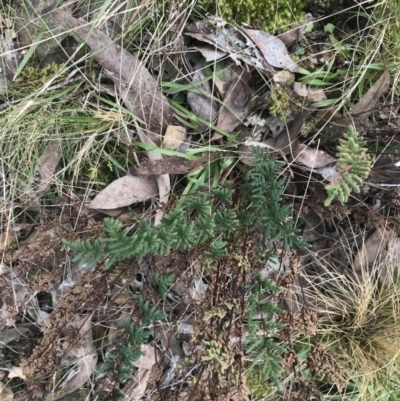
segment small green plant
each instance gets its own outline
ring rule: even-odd
[[[328,194],[328,196],[325,202],[325,206],[329,206],[336,197],[342,202],[346,202],[352,190],[358,194],[360,191],[360,185],[365,178],[367,178],[371,170],[372,160],[367,152],[368,150],[365,143],[355,130],[353,126],[349,125],[349,131],[344,134],[344,138],[339,140],[340,142],[340,146],[338,146],[339,154],[337,165],[337,172],[342,175],[342,179],[334,181],[326,186],[325,188]]]

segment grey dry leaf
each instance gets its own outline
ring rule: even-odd
[[[290,57],[286,48],[285,44],[278,38],[266,32],[261,31],[257,30],[252,30],[246,29],[245,32],[253,41],[258,48],[259,48],[265,59],[270,65],[277,68],[286,69],[292,72],[298,72],[299,67]]]
[[[326,152],[322,150],[314,149],[302,144],[298,146],[298,148],[293,152],[294,160],[295,162],[300,163],[310,168],[319,168],[327,166],[329,164],[336,162],[337,160]]]
[[[114,209],[130,205],[153,198],[158,194],[156,178],[149,176],[133,176],[127,175],[116,180],[109,185],[96,196],[89,206],[91,209]]]
[[[181,144],[185,142],[187,134],[186,132],[186,128],[182,127],[183,126],[168,125],[168,126],[163,138],[163,148],[172,150],[176,150]]]
[[[56,11],[53,18],[59,25],[70,29],[86,42],[90,48],[93,56],[100,65],[108,71],[123,101],[130,110],[143,121],[150,132],[152,132],[152,138],[154,142],[159,143],[162,129],[166,129],[167,125],[172,123],[172,109],[166,98],[158,88],[156,80],[152,76],[139,59],[127,52],[122,47],[115,43],[106,35],[99,30],[88,25],[86,21],[72,17],[70,14],[62,11]]]
[[[227,92],[223,107],[221,108],[218,119],[217,126],[220,130],[230,133],[240,124],[241,120],[247,116],[251,110],[254,102],[252,92],[246,83],[245,83],[239,78],[231,83]]]
[[[217,102],[213,99],[212,95],[211,86],[209,81],[199,82],[200,81],[204,81],[207,77],[204,70],[204,66],[202,62],[198,62],[194,67],[195,71],[192,78],[192,83],[195,88],[203,92],[203,94],[188,92],[187,97],[187,101],[191,108],[193,113],[198,117],[206,121],[213,123],[216,118],[218,111],[218,106]]]

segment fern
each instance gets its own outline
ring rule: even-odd
[[[242,224],[247,225],[249,229],[253,230],[258,227],[261,230],[266,241],[274,241],[281,240],[286,248],[296,247],[298,248],[307,246],[295,228],[291,217],[292,209],[290,205],[282,204],[285,185],[285,178],[279,178],[279,168],[281,164],[275,160],[270,159],[267,152],[261,148],[255,148],[253,160],[251,169],[246,176],[246,184],[242,192],[242,200],[244,204],[242,208],[246,212],[241,212]],[[250,202],[249,206],[246,209],[245,205]],[[242,214],[246,213],[247,217]]]
[[[246,338],[246,346],[247,344],[246,354],[250,356],[252,360],[252,366],[258,365],[263,376],[263,380],[267,381],[271,380],[278,386],[280,377],[283,371],[280,363],[284,360],[281,356],[285,349],[275,338],[267,337],[268,333],[284,326],[271,320],[274,314],[278,314],[282,312],[277,306],[275,302],[263,303],[259,301],[261,294],[279,290],[275,283],[270,280],[263,280],[259,275],[256,285],[251,286],[247,309],[247,325],[249,332]],[[261,313],[266,317],[261,320],[256,320],[255,317]]]
[[[337,170],[342,176],[341,180],[334,181],[326,186],[325,188],[328,194],[328,196],[325,202],[325,206],[329,206],[336,197],[342,202],[347,202],[349,196],[352,191],[359,193],[360,191],[360,185],[365,178],[367,178],[371,170],[372,163],[372,159],[367,153],[368,150],[365,143],[355,130],[350,124],[348,132],[344,134],[344,139],[340,139],[340,146],[338,146],[339,154],[337,165]]]
[[[160,276],[157,272],[153,272],[151,277],[151,281],[156,287],[158,291],[159,295],[162,300],[165,300],[169,289],[173,284],[174,282],[175,276],[174,274],[162,275]]]

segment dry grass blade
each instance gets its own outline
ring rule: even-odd
[[[319,333],[322,341],[330,352],[338,355],[342,363],[346,368],[345,379],[356,384],[356,393],[352,394],[355,400],[367,400],[377,399],[386,392],[391,378],[400,376],[400,328],[398,324],[400,317],[400,287],[398,279],[398,253],[397,249],[389,247],[385,257],[378,257],[386,241],[383,235],[379,235],[380,246],[374,248],[374,259],[371,266],[371,258],[359,258],[359,271],[352,270],[344,271],[332,265],[324,265],[319,258],[314,261],[319,270],[318,276],[306,275],[309,285],[306,290],[307,294],[315,299],[317,303],[317,311],[320,318],[320,326]],[[361,248],[361,254],[368,244],[368,240]],[[349,261],[352,255],[349,250]]]

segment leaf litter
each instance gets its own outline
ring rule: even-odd
[[[272,79],[272,85],[290,86],[299,65],[291,59],[284,43],[280,39],[259,30],[234,28],[217,18],[211,18],[211,22],[197,21],[184,33],[196,41],[191,48],[199,51],[206,61],[216,60],[224,66],[225,75],[216,70],[212,77],[205,76],[204,61],[196,62],[189,80],[200,93],[188,92],[186,99],[191,111],[201,119],[211,122],[217,120],[218,129],[228,134],[240,132],[242,141],[239,146],[241,161],[247,165],[251,158],[251,147],[260,146],[268,148],[273,155],[285,159],[289,155],[295,163],[290,163],[295,172],[304,171],[303,166],[312,170],[311,186],[316,198],[305,201],[306,209],[315,211],[320,217],[317,224],[325,225],[333,216],[317,208],[318,196],[323,197],[317,188],[320,183],[315,173],[330,181],[338,179],[334,164],[337,160],[319,146],[303,144],[304,126],[311,112],[299,111],[294,105],[287,115],[271,117],[268,113],[268,96],[257,80],[254,66],[267,77]],[[171,181],[174,174],[186,174],[202,167],[211,160],[203,155],[196,160],[189,160],[176,156],[167,156],[156,150],[158,145],[165,150],[175,150],[186,143],[188,148],[200,145],[197,133],[207,127],[197,127],[194,135],[172,119],[173,111],[166,98],[158,88],[156,81],[141,61],[113,42],[103,33],[66,13],[59,11],[54,16],[55,21],[64,26],[69,25],[90,46],[92,55],[104,69],[114,83],[121,101],[137,118],[135,122],[137,134],[141,142],[154,147],[135,161],[135,167],[129,167],[130,174],[114,181],[96,195],[90,205],[92,209],[122,212],[129,206],[158,197],[160,206],[167,207],[171,197]],[[29,305],[27,298],[36,296],[35,292],[24,292],[29,283],[14,275],[15,282],[21,284],[15,291],[22,308],[54,342],[59,341],[57,330],[65,337],[62,342],[64,348],[63,365],[65,375],[56,390],[62,395],[83,386],[92,379],[98,360],[98,351],[94,346],[92,315],[84,318],[76,302],[69,308],[65,301],[77,298],[84,306],[97,298],[88,288],[95,284],[95,277],[86,276],[84,266],[72,266],[71,277],[64,277],[55,284],[42,286],[53,295],[53,310],[48,318],[33,310],[40,310],[38,302]],[[178,366],[188,344],[181,336],[196,333],[197,327],[191,313],[182,313],[178,327],[190,327],[190,331],[169,329],[157,337],[162,345],[143,345],[144,356],[136,362],[134,373],[123,389],[128,399],[140,400],[152,384],[152,376],[160,359],[164,367],[159,374],[159,382],[166,386],[180,378]],[[25,183],[21,204],[32,211],[42,211],[41,197],[52,183],[61,157],[60,144],[55,141],[49,144],[37,166],[39,196],[32,191],[32,186]],[[180,279],[184,284],[179,291],[175,285],[168,295],[183,302],[186,308],[206,305],[213,283],[206,283],[196,274],[190,274],[185,270]],[[358,122],[365,122],[371,110],[387,90],[390,76],[386,71],[350,112],[359,115]],[[301,298],[302,282],[297,276],[292,284],[293,293],[284,297],[292,312],[297,314],[307,301]],[[373,260],[378,251],[371,241],[378,236],[377,242],[382,242],[382,235],[372,234],[355,257],[355,264]],[[315,102],[326,99],[325,92],[317,88],[308,88],[295,82],[294,88],[306,102]],[[3,303],[2,322],[6,325],[17,325],[19,310],[10,311]],[[76,221],[83,233],[90,232],[95,210],[85,211],[86,224],[79,216]],[[22,371],[27,373],[27,381],[33,389],[32,379],[38,372],[38,365],[31,368],[25,363]],[[140,261],[142,269],[133,268],[148,280],[148,261]],[[69,343],[67,326],[84,344]],[[186,255],[175,255],[174,264],[187,265]],[[55,371],[56,364],[49,352],[47,372]],[[203,348],[193,346],[187,356],[202,355]],[[164,212],[160,207],[155,213],[154,225],[160,222]],[[232,397],[239,399],[249,391],[232,390]],[[309,236],[310,242],[325,241],[326,235]],[[131,148],[135,136],[130,132],[125,144]],[[127,281],[136,289],[138,280],[128,275]],[[341,213],[329,209],[337,220]],[[141,76],[140,84],[130,78]],[[36,241],[45,244],[46,235]],[[56,399],[56,393],[51,393],[47,399]],[[112,318],[108,317],[104,321],[111,326]],[[224,135],[218,134],[217,140],[224,141]],[[133,226],[137,221],[122,220]],[[289,184],[296,185],[292,175]],[[202,253],[190,256],[202,257]],[[48,343],[43,340],[42,349]],[[230,365],[224,362],[224,370]],[[171,307],[168,301],[163,306]],[[246,120],[252,121],[245,127]],[[114,277],[119,286],[118,276]]]

